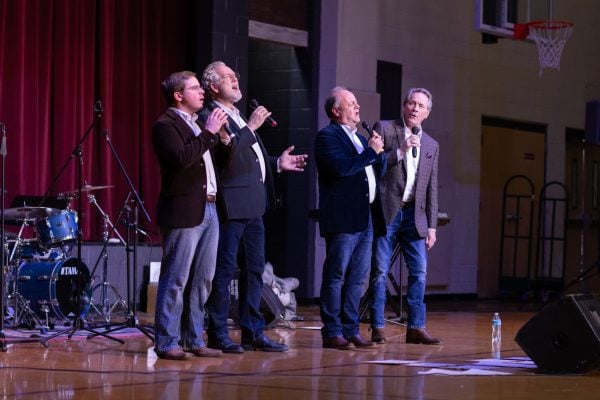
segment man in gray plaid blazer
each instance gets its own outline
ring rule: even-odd
[[[432,107],[432,94],[425,88],[411,88],[403,101],[403,110],[401,119],[380,121],[375,124],[374,128],[384,139],[384,151],[387,157],[387,173],[381,178],[380,187],[387,232],[386,236],[377,237],[374,241],[369,292],[372,342],[383,344],[386,340],[384,330],[384,312],[386,300],[386,280],[394,247],[399,244],[409,272],[408,279],[407,301],[409,306],[406,343],[421,344],[440,344],[443,340],[429,336],[425,328],[426,312],[424,297],[426,281],[427,251],[435,244],[438,206],[438,184],[437,180],[439,143],[423,131],[421,124],[428,117]]]

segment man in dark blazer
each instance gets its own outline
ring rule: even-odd
[[[377,122],[374,127],[384,138],[387,161],[387,170],[381,181],[381,191],[387,234],[375,240],[374,245],[370,283],[370,316],[373,342],[382,344],[386,342],[384,330],[384,312],[386,300],[386,284],[393,248],[399,244],[409,271],[408,280],[407,300],[409,307],[406,343],[425,344],[440,344],[442,339],[431,337],[425,329],[426,310],[424,302],[426,279],[427,251],[435,245],[438,207],[438,163],[439,145],[435,140],[423,131],[421,123],[428,117],[432,107],[432,94],[425,88],[411,88],[403,101],[402,119]]]
[[[326,258],[324,262],[320,298],[320,312],[323,325],[322,332],[323,348],[347,349],[357,347],[373,347],[372,343],[361,336],[359,330],[359,306],[362,289],[368,274],[374,234],[386,234],[377,186],[378,177],[384,172],[383,140],[375,131],[368,140],[357,134],[356,125],[360,120],[359,105],[353,93],[343,87],[335,87],[325,102],[325,111],[332,122],[317,133],[315,144],[315,155],[317,164],[319,187],[319,224],[321,236],[326,240]]]
[[[205,124],[198,123],[196,112],[203,107],[204,93],[193,71],[182,71],[170,75],[162,84],[163,93],[169,107],[157,120],[152,127],[152,137],[154,149],[161,170],[161,188],[157,208],[157,218],[162,237],[163,256],[157,294],[155,321],[155,351],[161,359],[184,360],[191,354],[201,357],[221,355],[217,351],[207,348],[203,338],[204,306],[208,298],[215,269],[218,235],[218,220],[215,202],[217,191],[216,175],[210,151],[219,141],[228,139],[223,127],[227,120],[226,114],[221,110],[215,110],[208,117]]]
[[[220,188],[218,201],[221,225],[216,268],[212,293],[208,303],[209,317],[208,346],[229,353],[241,353],[253,350],[279,352],[289,350],[287,345],[271,341],[263,332],[265,324],[260,308],[263,286],[262,276],[265,265],[264,247],[265,243],[263,216],[269,205],[274,205],[274,192],[273,171],[303,171],[307,155],[291,155],[294,146],[289,147],[278,157],[270,157],[256,131],[271,114],[265,107],[258,106],[246,121],[234,104],[241,100],[242,96],[239,86],[239,75],[224,63],[219,61],[207,65],[202,76],[202,85],[210,95],[213,103],[211,107],[221,108],[228,114],[229,146],[219,146],[216,151],[217,167],[220,180]],[[244,257],[239,266],[239,309],[241,332],[241,346],[234,342],[229,335],[227,322],[230,304],[230,284],[238,269],[238,253],[241,249]],[[201,114],[201,119],[209,114],[206,108]]]

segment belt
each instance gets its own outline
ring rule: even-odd
[[[404,202],[402,201],[399,206],[400,209],[411,208],[409,207],[414,207],[415,203],[414,201],[406,202]]]
[[[207,197],[206,201],[209,203],[215,203],[216,199],[216,196],[214,195],[209,195],[211,194],[207,195]]]

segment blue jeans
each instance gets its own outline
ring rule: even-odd
[[[325,237],[326,243],[326,257],[323,267],[323,274],[320,295],[320,309],[321,319],[324,325],[321,332],[324,339],[336,336],[352,337],[359,334],[359,304],[363,286],[367,277],[372,250],[373,232],[371,219],[366,230],[355,233],[343,233],[329,234]]]
[[[424,298],[426,282],[426,275],[427,257],[424,237],[420,237],[416,229],[414,219],[415,214],[414,205],[404,209],[400,209],[392,221],[387,226],[387,235],[375,238],[370,280],[370,309],[371,327],[376,328],[384,328],[384,313],[386,301],[386,287],[387,277],[390,267],[391,256],[395,245],[399,244],[408,269],[408,277],[407,302],[409,307],[407,327],[412,328],[425,328],[426,309]]]
[[[205,346],[203,338],[204,306],[211,291],[211,284],[215,270],[219,228],[215,203],[206,203],[204,221],[200,225],[189,228],[176,228],[163,231],[163,255],[157,293],[155,321],[155,348],[158,353],[181,347],[187,350],[199,349]]]
[[[251,341],[262,336],[265,326],[265,322],[260,310],[263,286],[262,275],[265,267],[264,238],[265,231],[262,217],[249,219],[230,220],[221,224],[220,231],[220,237],[217,256],[217,265],[213,282],[213,290],[207,306],[209,313],[209,325],[207,332],[209,339],[222,340],[228,336],[228,327],[227,322],[230,306],[230,282],[235,278],[238,267],[238,251],[241,250],[244,256],[239,265],[240,272],[238,281],[240,322],[242,341]]]

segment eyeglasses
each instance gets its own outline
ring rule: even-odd
[[[230,81],[230,82],[235,81],[233,80],[239,81],[241,77],[239,73],[235,72],[237,73],[231,74],[227,74],[222,76],[223,79],[226,79]]]
[[[197,91],[201,90],[201,86],[199,85],[193,85],[195,86],[185,87],[183,88],[182,91],[187,89],[188,90]]]

